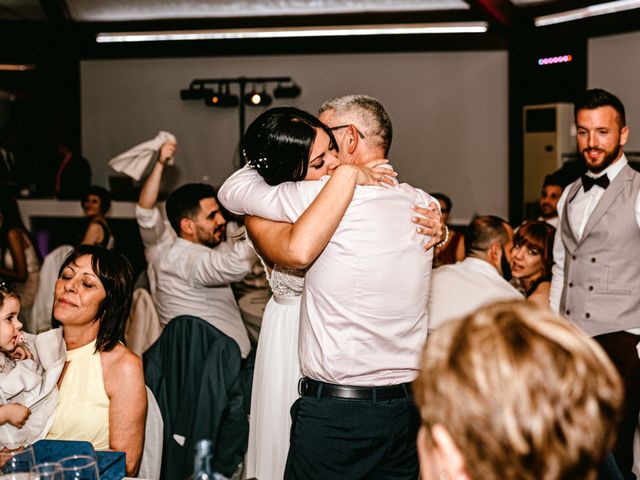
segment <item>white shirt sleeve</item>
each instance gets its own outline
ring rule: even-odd
[[[168,227],[160,212],[157,207],[149,209],[142,207],[136,203],[135,208],[136,219],[139,227],[140,236],[143,242],[146,260],[150,265],[154,261],[160,251],[171,244],[175,238],[175,234],[172,228]]]
[[[232,282],[236,282],[241,280],[250,272],[257,258],[253,249],[246,240],[242,240],[232,243],[224,243],[215,248],[211,249],[200,254],[196,260],[193,272],[195,284],[207,287],[225,286]]]
[[[569,185],[564,190],[557,204],[558,218],[558,225],[556,231],[554,240],[553,253],[554,264],[552,268],[552,277],[549,300],[551,310],[558,315],[564,280],[564,268],[565,252],[564,245],[562,241],[562,216],[564,212],[564,206],[569,190]]]
[[[268,185],[255,169],[245,166],[227,179],[218,191],[218,199],[225,208],[234,213],[242,215],[252,215],[277,221],[295,222],[297,219],[312,202],[325,184],[327,177],[318,181],[287,182],[274,186]]]

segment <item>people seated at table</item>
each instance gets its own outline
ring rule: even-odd
[[[15,199],[6,193],[1,193],[0,198],[0,247],[2,255],[2,267],[0,267],[0,277],[9,283],[13,290],[20,295],[22,302],[22,310],[21,317],[26,325],[29,325],[29,317],[38,285],[40,262],[32,237],[24,225]]]
[[[423,480],[439,479],[492,480],[539,479],[558,480],[601,478],[597,473],[614,441],[616,424],[622,400],[622,385],[614,367],[600,346],[567,322],[528,302],[505,302],[486,307],[463,318],[446,323],[428,338],[422,354],[419,375],[413,387],[422,422],[417,441]]]
[[[512,275],[517,287],[521,288],[528,300],[542,307],[549,308],[549,297],[551,278],[551,269],[553,265],[553,247],[555,232],[555,228],[545,221],[531,220],[523,223],[516,232],[514,237],[510,263]]]
[[[111,205],[111,193],[107,190],[97,185],[92,185],[86,191],[81,201],[81,205],[84,213],[88,220],[88,225],[79,244],[97,245],[112,249],[114,245],[114,238],[105,216],[109,210]]]
[[[110,449],[126,452],[126,472],[131,476],[138,471],[143,446],[147,399],[141,359],[127,349],[123,344],[125,323],[130,312],[133,282],[131,266],[123,255],[99,246],[81,245],[74,249],[64,261],[55,288],[53,311],[53,327],[62,326],[67,352],[67,364],[58,382],[59,400],[54,422],[47,438],[66,440],[83,440],[91,442],[96,450]]]
[[[432,193],[431,196],[437,199],[439,203],[442,216],[442,222],[448,227],[448,236],[443,244],[439,244],[435,247],[434,254],[434,260],[433,267],[435,268],[443,265],[452,264],[465,259],[464,242],[464,235],[458,231],[449,226],[449,218],[453,205],[451,199],[446,195],[442,193]]]
[[[464,238],[466,258],[462,261],[452,265],[446,265],[433,270],[428,305],[429,330],[435,329],[449,319],[469,314],[483,305],[500,300],[522,299],[524,297],[509,282],[511,275],[510,263],[513,237],[513,231],[509,223],[498,217],[489,215],[476,218],[469,224]]]
[[[34,442],[44,437],[51,426],[58,397],[56,383],[64,366],[65,350],[60,329],[51,330],[37,336],[22,332],[22,324],[19,319],[20,307],[20,297],[3,282],[0,285],[0,447],[15,449]]]

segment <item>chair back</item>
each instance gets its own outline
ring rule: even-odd
[[[147,396],[147,415],[145,425],[145,438],[138,478],[143,478],[149,480],[156,480],[160,479],[163,445],[163,422],[161,412],[152,391],[146,386]]]

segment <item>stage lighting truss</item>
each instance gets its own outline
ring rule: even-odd
[[[301,88],[289,77],[239,77],[235,78],[205,79],[193,79],[188,88],[180,90],[180,99],[185,100],[203,100],[208,107],[239,107],[243,109],[245,105],[260,107],[267,107],[273,102],[273,98],[296,98],[301,94]],[[273,96],[269,94],[267,88],[269,84],[277,84],[273,91]],[[232,85],[238,85],[239,95],[231,93]],[[251,90],[247,91],[247,85],[252,85]]]

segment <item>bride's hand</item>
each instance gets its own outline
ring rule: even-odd
[[[398,175],[389,164],[387,159],[378,159],[368,162],[363,165],[350,165],[356,170],[357,174],[356,184],[361,185],[378,185],[383,184],[394,185],[398,183],[394,178]]]

